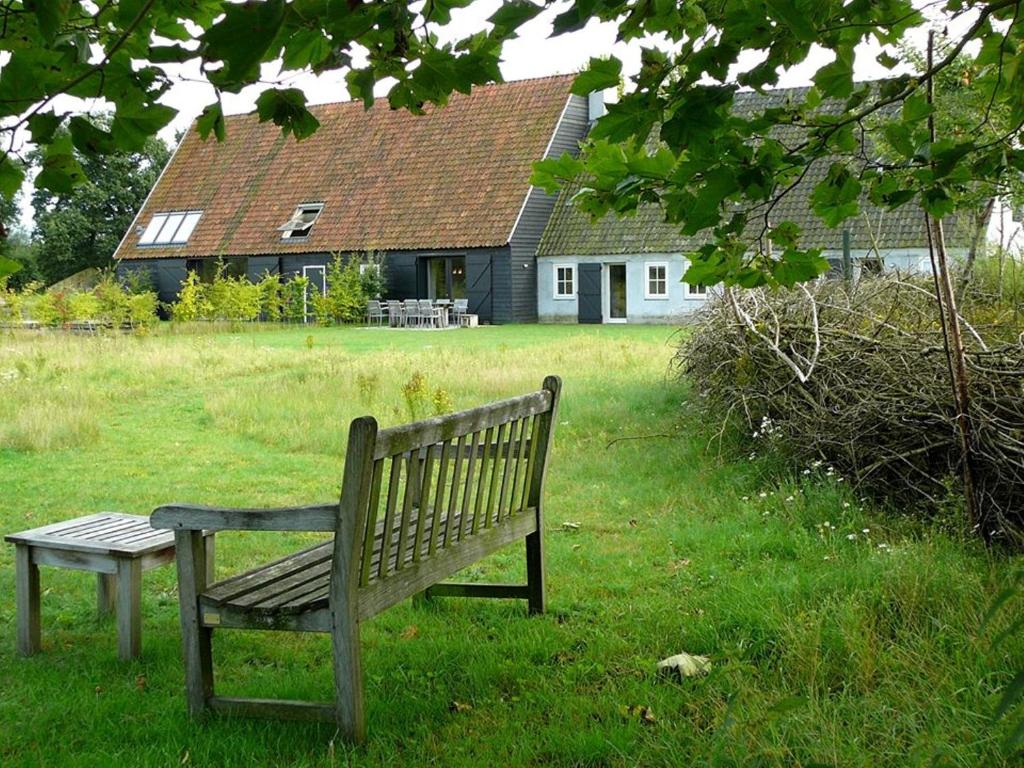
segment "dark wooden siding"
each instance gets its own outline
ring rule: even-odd
[[[537,267],[536,258],[537,248],[556,201],[556,196],[546,194],[538,188],[530,187],[525,204],[510,239],[510,267],[507,273],[510,301],[507,322],[535,322],[537,318]],[[589,130],[587,97],[571,96],[545,157],[559,156],[565,152],[575,155],[578,151],[580,142]]]

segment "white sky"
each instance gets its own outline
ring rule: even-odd
[[[576,72],[584,68],[590,58],[613,54],[622,60],[624,75],[633,75],[639,70],[641,45],[653,43],[665,48],[665,43],[651,40],[645,42],[615,43],[615,24],[592,21],[582,30],[550,39],[551,21],[567,5],[560,2],[521,28],[519,38],[506,44],[501,65],[503,78],[510,80]],[[314,104],[349,99],[342,72],[331,72],[318,76],[308,73],[279,78],[276,65],[266,65],[262,71],[267,83],[249,87],[238,94],[224,94],[223,101],[226,114],[236,114],[254,110],[256,98],[261,91],[276,84],[299,88],[305,92],[310,103]],[[197,63],[167,69],[178,80],[161,101],[178,110],[179,114],[159,135],[172,144],[175,134],[185,129],[215,97],[212,87],[201,79]],[[485,27],[485,21],[501,4],[500,0],[478,0],[469,8],[452,11],[452,22],[443,33],[443,40],[458,40]],[[831,54],[821,51],[813,51],[804,64],[782,74],[779,85],[785,87],[809,84],[810,78],[818,68],[830,60]],[[856,79],[872,79],[892,74],[874,61],[881,48],[874,43],[860,47],[855,63]],[[82,102],[64,97],[54,105],[59,110],[82,110]],[[25,226],[31,226],[32,211],[24,194],[22,205],[22,219]],[[752,55],[743,60],[742,70],[756,64],[759,57]],[[101,110],[104,104],[93,102],[86,109]],[[384,95],[388,86],[379,84],[378,95]]]

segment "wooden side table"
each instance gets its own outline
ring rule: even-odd
[[[97,572],[97,607],[100,615],[108,614],[116,608],[119,657],[124,660],[137,658],[141,651],[141,572],[175,561],[174,535],[172,531],[152,529],[147,517],[109,512],[104,512],[5,536],[5,541],[15,544],[17,635],[16,645],[18,653],[27,656],[40,651],[40,600],[39,565]],[[211,532],[206,539],[208,581],[213,582],[214,538]]]

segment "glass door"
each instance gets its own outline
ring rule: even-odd
[[[609,308],[609,322],[626,322],[627,315],[626,264],[621,264],[608,264]]]
[[[432,257],[427,260],[427,298],[434,300],[441,299],[453,300],[466,297],[465,257]]]

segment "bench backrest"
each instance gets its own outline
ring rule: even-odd
[[[416,583],[409,572],[427,561],[440,561],[455,547],[471,548],[471,541],[521,515],[539,515],[546,467],[561,386],[559,378],[550,376],[539,391],[457,413],[378,431],[376,421],[369,417],[354,420],[350,427],[331,589],[347,589],[351,600],[359,589],[379,588],[391,577],[395,582]]]

